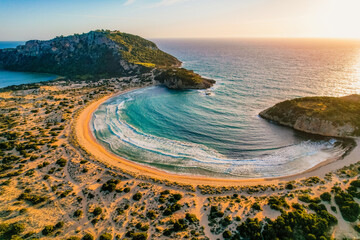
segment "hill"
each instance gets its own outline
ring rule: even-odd
[[[138,36],[118,31],[102,30],[98,30],[82,34],[76,34],[69,36],[61,36],[47,41],[33,40],[27,42],[23,45],[14,48],[4,49],[0,50],[0,68],[13,71],[51,73],[70,78],[73,80],[95,80],[116,77],[133,76],[151,72],[156,68],[158,74],[165,72],[169,69],[177,69],[182,63],[173,56],[162,51],[157,47],[155,43]],[[186,82],[188,88],[199,88],[199,86],[209,86],[208,82],[205,84],[199,84],[198,80],[203,81],[201,77],[192,82],[194,73],[190,71],[186,74],[191,77]],[[182,84],[176,84],[179,88],[183,89]],[[175,82],[179,81],[183,81],[183,79],[175,79]],[[185,69],[181,72],[189,71]]]
[[[344,97],[337,98],[335,97],[306,97],[289,100],[276,104],[276,105],[261,112],[260,116],[264,118],[275,122],[282,125],[288,126],[300,131],[327,136],[340,137],[347,137],[360,136],[360,95],[351,95]]]
[[[153,43],[138,36],[119,32],[120,31],[92,31],[84,34],[77,34],[65,37],[61,36],[48,41],[33,40],[29,41],[24,45],[19,46],[13,49],[6,49],[0,50],[0,67],[7,70],[51,73],[69,77],[91,76],[102,77],[125,76],[139,74],[148,71],[152,68],[157,67],[177,67],[182,63],[174,57],[162,51]]]

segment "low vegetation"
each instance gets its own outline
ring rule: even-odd
[[[259,114],[263,117],[285,125],[294,126],[297,121],[302,118],[313,119],[330,122],[335,126],[341,126],[348,125],[352,127],[354,131],[347,133],[347,136],[360,136],[360,95],[353,95],[339,98],[335,97],[310,97],[298,98],[281,102]]]
[[[78,145],[70,129],[71,121],[77,117],[76,112],[93,100],[117,91],[122,85],[121,81],[105,81],[98,86],[87,85],[78,89],[57,86],[57,90],[48,90],[42,87],[23,90],[17,93],[0,93],[0,106],[0,208],[0,240],[40,239],[102,240],[111,239],[222,239],[331,239],[333,226],[344,219],[351,226],[343,236],[356,239],[360,235],[356,235],[360,228],[358,222],[360,209],[358,203],[360,182],[359,177],[360,163],[352,164],[327,175],[323,180],[320,176],[300,180],[269,185],[239,186],[215,186],[205,185],[193,186],[134,174],[98,161]],[[24,107],[20,109],[16,108],[20,103]],[[338,220],[333,216],[337,212]],[[20,93],[27,97],[19,97]]]

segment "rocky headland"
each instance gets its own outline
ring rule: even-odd
[[[202,88],[207,88],[213,85],[215,81],[203,78],[189,70],[183,69],[178,69],[181,65],[180,61],[174,57],[162,51],[152,42],[138,36],[117,31],[100,30],[82,34],[76,34],[69,36],[60,36],[48,41],[33,40],[29,41],[22,45],[15,48],[3,49],[0,50],[0,69],[15,71],[48,73],[55,74],[65,77],[72,80],[90,80],[95,81],[108,78],[133,76],[145,74],[151,74],[153,82],[163,84],[173,89]],[[181,72],[181,74],[175,74],[169,75],[170,72]],[[170,76],[171,80],[164,79],[164,76]]]
[[[203,78],[198,74],[194,73],[193,71],[187,70],[183,68],[169,68],[171,69],[162,70],[158,71],[158,72],[155,77],[155,80],[161,83],[170,89],[205,89],[211,87],[215,82],[215,80]]]
[[[360,136],[360,95],[352,95],[344,97],[307,97],[294,99],[281,102],[263,111],[259,115],[263,118],[275,122],[279,124],[291,127],[297,130],[313,134],[336,137],[353,137]]]

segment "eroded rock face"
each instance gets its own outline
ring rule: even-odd
[[[353,95],[341,98],[323,97],[302,98],[285,101],[277,104],[263,111],[259,115],[263,118],[275,122],[281,125],[288,126],[300,131],[326,136],[339,137],[351,137],[360,136],[360,99],[358,95]]]
[[[327,136],[345,137],[352,136],[354,132],[354,127],[347,123],[348,124],[340,125],[334,124],[333,122],[316,118],[315,118],[304,116],[298,118],[293,127],[294,129],[309,133]]]

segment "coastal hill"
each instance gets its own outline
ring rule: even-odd
[[[27,42],[23,45],[14,48],[4,49],[0,50],[0,68],[7,70],[15,71],[49,73],[55,74],[66,77],[73,80],[95,80],[116,77],[133,76],[151,72],[156,68],[159,75],[171,68],[176,69],[182,64],[179,60],[169,54],[162,51],[152,42],[138,36],[117,31],[103,30],[98,30],[82,34],[76,34],[64,37],[60,36],[48,41],[32,40]],[[200,86],[209,86],[207,80],[205,84],[201,84],[202,78],[190,71],[183,69],[182,72],[187,72],[188,79],[186,88],[201,88]],[[185,87],[177,83],[178,88],[184,89]],[[197,81],[190,81],[195,78]]]
[[[360,136],[360,95],[350,95],[350,96],[335,98],[337,97],[307,97],[294,99],[281,102],[263,111],[259,114],[262,118],[273,121],[281,125],[285,125],[304,132],[326,136],[339,137],[349,137]]]

